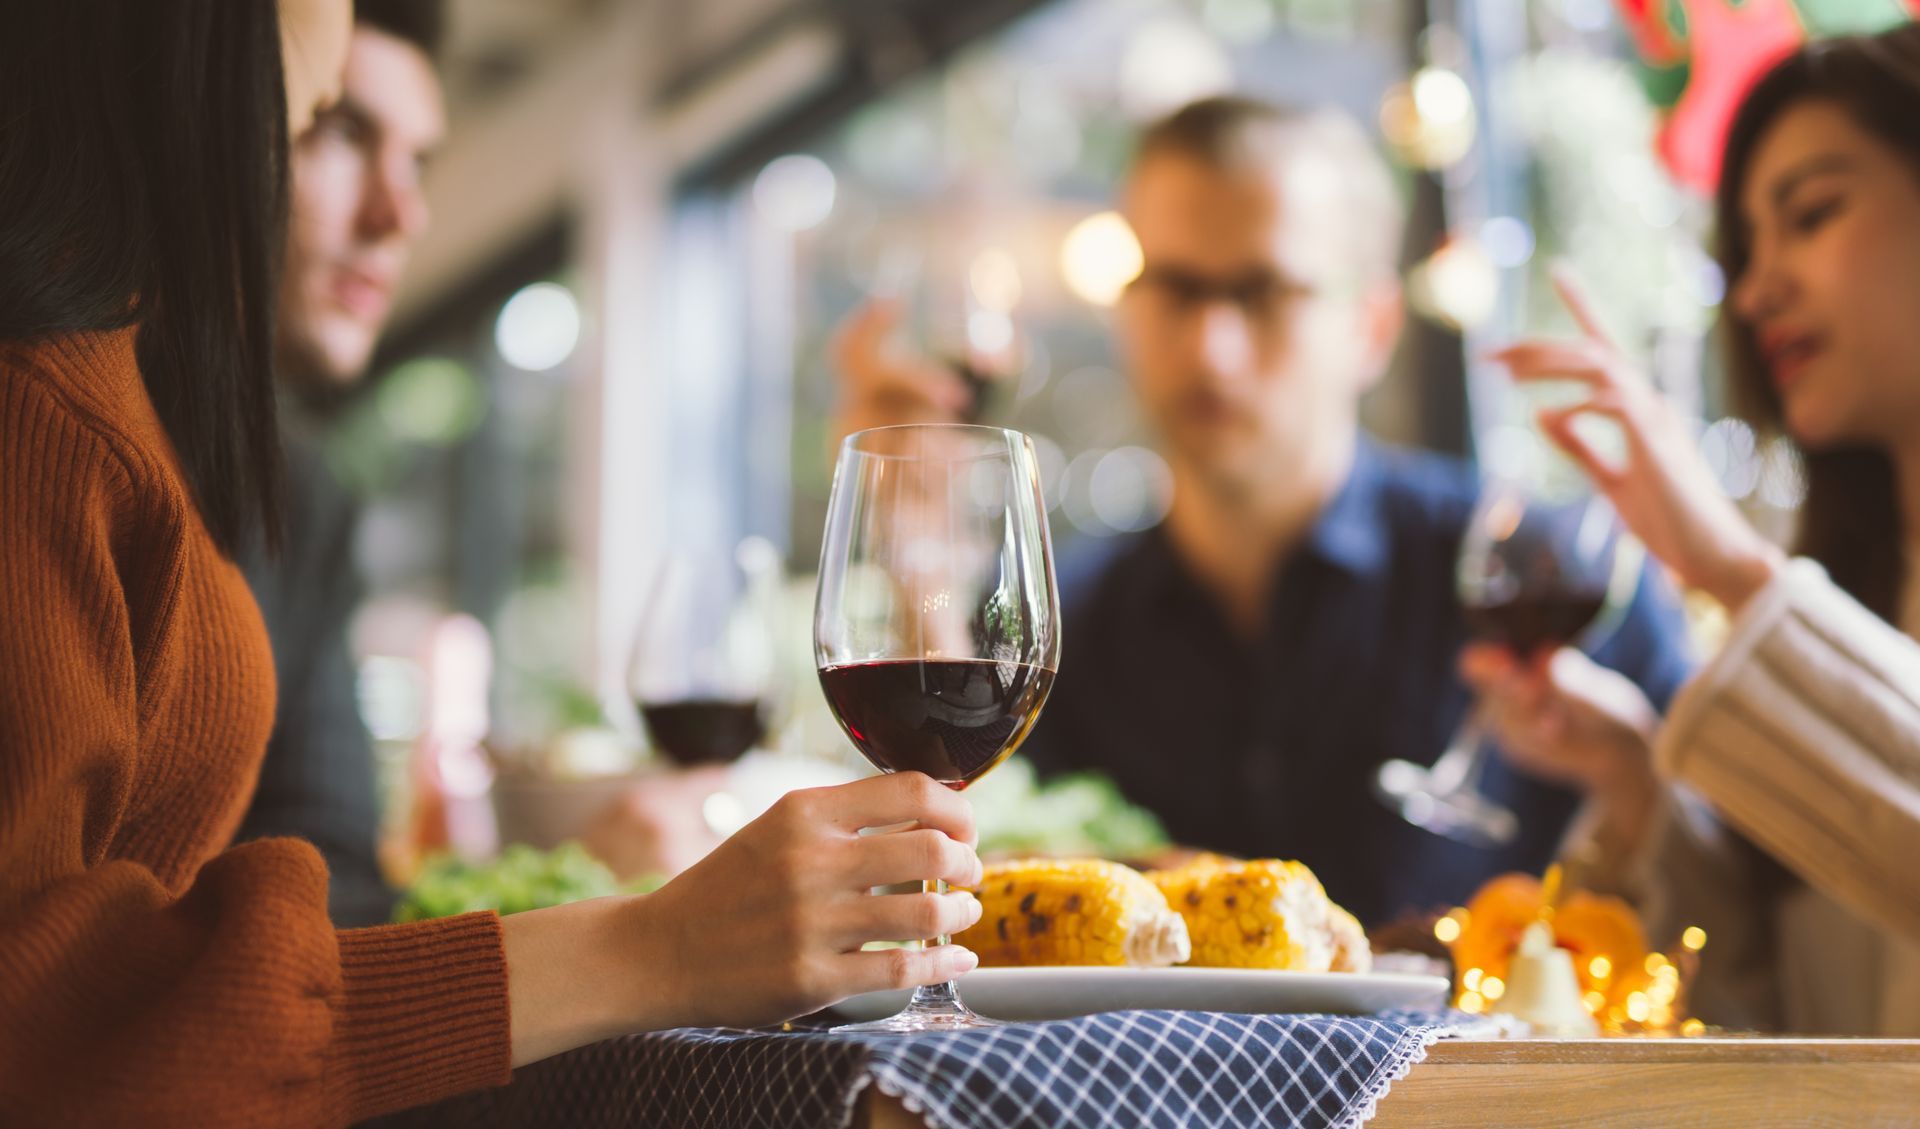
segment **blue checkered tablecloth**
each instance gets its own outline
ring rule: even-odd
[[[1067,1126],[1161,1126],[1194,1129],[1265,1126],[1349,1127],[1371,1118],[1375,1104],[1438,1037],[1459,1031],[1465,1015],[1398,1013],[1369,1017],[1133,1011],[983,1030],[902,1037],[832,1035],[823,1030],[767,1031],[688,1029],[614,1039],[519,1070],[513,1086],[471,1095],[389,1121],[391,1125],[527,1126],[836,1129],[848,1125],[858,1099],[869,1085],[900,1100],[936,1129],[1056,1129]]]

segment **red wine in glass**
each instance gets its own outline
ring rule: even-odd
[[[1050,690],[1055,672],[1038,665],[971,660],[886,660],[829,666],[818,673],[831,709],[859,750],[877,767],[890,772],[919,771],[958,791],[1003,761],[1018,746],[1037,719]]]
[[[1561,591],[1525,592],[1497,604],[1463,604],[1463,617],[1469,630],[1484,641],[1503,645],[1524,662],[1572,642],[1592,623],[1608,600],[1605,589],[1574,589]]]
[[[731,764],[757,745],[766,735],[765,711],[758,700],[691,699],[678,701],[637,703],[652,743],[670,760],[684,766]]]

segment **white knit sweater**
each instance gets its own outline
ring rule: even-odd
[[[1708,1019],[1808,1033],[1920,1035],[1920,644],[1858,605],[1810,561],[1797,560],[1740,611],[1723,650],[1678,696],[1657,742],[1656,763],[1676,787],[1664,833],[1651,853],[1650,910],[1657,942],[1682,923],[1706,925],[1710,941],[1694,1002]],[[1719,821],[1741,833],[1727,836]]]

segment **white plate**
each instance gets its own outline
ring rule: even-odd
[[[1179,967],[1156,969],[1089,967],[980,968],[958,982],[963,1001],[982,1015],[1011,1020],[1057,1019],[1118,1010],[1163,1009],[1263,1014],[1318,1013],[1357,1015],[1395,1008],[1437,1009],[1444,1005],[1449,983],[1442,977],[1402,973],[1328,973]],[[852,997],[834,1009],[856,1020],[884,1018],[906,1006],[908,992],[881,992]]]

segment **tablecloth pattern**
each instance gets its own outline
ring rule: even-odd
[[[753,1129],[842,1129],[868,1085],[897,1098],[936,1129],[1059,1129],[1066,1126],[1204,1129],[1277,1126],[1343,1129],[1364,1123],[1390,1084],[1423,1056],[1431,1042],[1474,1022],[1460,1013],[1392,1013],[1371,1017],[1132,1011],[982,1030],[903,1037],[834,1035],[817,1026],[790,1030],[686,1029],[611,1039],[519,1070],[512,1086],[470,1095],[384,1121],[392,1129],[432,1126]]]

